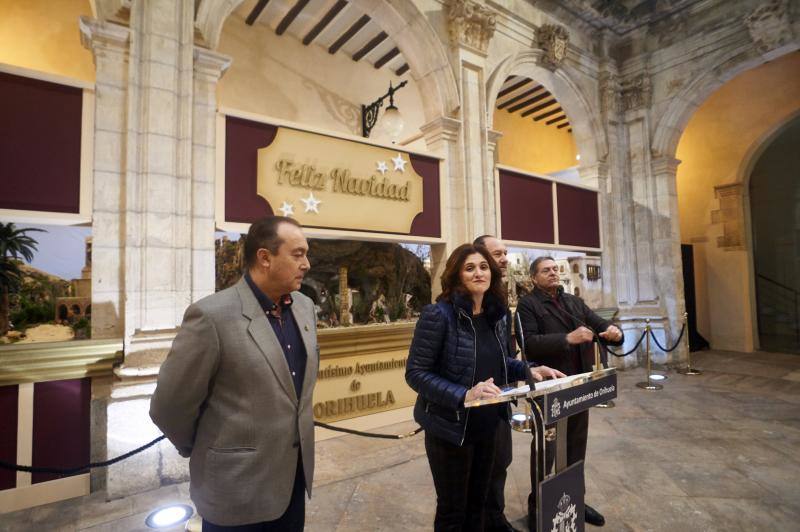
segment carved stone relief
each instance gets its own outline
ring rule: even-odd
[[[485,54],[496,27],[496,17],[494,11],[472,0],[447,0],[448,9],[447,13],[450,38],[453,44],[465,46]]]
[[[788,0],[772,0],[763,3],[745,18],[745,23],[752,38],[759,52],[763,54],[775,49],[791,41],[792,34],[788,10]]]
[[[623,81],[621,90],[623,107],[626,111],[649,107],[651,102],[652,90],[649,74],[643,73],[631,78]]]
[[[622,86],[617,75],[607,72],[602,72],[599,81],[599,92],[602,115],[607,119],[612,118],[618,114],[622,108],[621,95]]]
[[[548,24],[544,24],[536,31],[536,45],[544,52],[540,59],[540,64],[545,67],[554,70],[562,65],[566,57],[569,41],[569,35],[565,27],[558,25]]]

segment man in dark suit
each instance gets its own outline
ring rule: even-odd
[[[298,223],[290,218],[270,217],[252,223],[243,248],[247,271],[235,285],[190,305],[170,352],[161,367],[150,409],[151,418],[183,456],[190,458],[190,495],[203,519],[203,531],[302,531],[305,517],[305,493],[311,494],[314,464],[314,438],[312,394],[319,365],[314,304],[298,291],[304,276],[309,269],[308,244]]]
[[[525,355],[528,360],[557,369],[568,375],[592,371],[594,359],[593,341],[595,334],[603,341],[611,345],[622,345],[624,335],[618,328],[589,309],[581,299],[565,292],[561,286],[557,263],[550,257],[539,257],[531,264],[531,275],[534,286],[533,292],[521,299],[517,308],[517,323],[521,323]],[[585,458],[589,420],[589,412],[585,411],[569,417],[567,429],[567,464],[571,465]],[[605,522],[603,516],[587,504],[585,508],[585,522],[601,527]],[[548,444],[546,450],[546,462],[548,471],[552,468],[554,457],[554,447]],[[531,510],[535,509],[535,492],[529,496],[529,515],[534,515]],[[535,451],[532,447],[532,468],[535,463]]]
[[[505,507],[504,493],[507,475],[507,470],[512,461],[512,444],[510,423],[497,423],[497,428],[494,463],[491,474],[488,495],[486,500],[485,515],[485,532],[516,532],[516,529],[512,526],[504,515]],[[507,248],[502,241],[491,235],[483,235],[474,240],[473,244],[486,247],[498,266],[505,282],[507,278],[508,260],[507,256],[508,252]],[[515,353],[516,349],[511,334],[512,329],[510,312],[506,318],[509,335],[508,342],[508,353]]]

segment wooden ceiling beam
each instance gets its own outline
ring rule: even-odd
[[[538,122],[539,121],[559,113],[563,112],[563,110],[560,106],[556,108],[541,114],[542,115],[535,116],[533,117],[534,121]]]
[[[546,122],[546,125],[551,125],[566,119],[566,115],[562,114],[562,115],[556,117]]]
[[[367,15],[363,15],[329,47],[328,51],[330,54],[334,54],[346,43],[353,37],[370,21],[370,17]]]
[[[515,112],[543,100],[552,95],[547,91],[538,95],[525,101],[508,108],[507,111],[511,113]]]
[[[520,88],[533,81],[528,78],[525,78],[506,89],[502,89],[498,94],[498,98],[510,93]]]
[[[305,36],[302,41],[304,45],[309,45],[330,23],[347,4],[347,0],[338,0],[309,32]]]
[[[527,110],[521,113],[521,116],[526,117],[537,112],[542,110],[558,102],[554,98],[550,98],[550,99],[537,106]]]
[[[269,2],[269,0],[259,0],[257,4],[246,18],[246,24],[252,26],[256,21]]]
[[[282,35],[305,7],[306,7],[310,0],[298,0],[292,8],[291,8],[278,25],[275,30],[277,35]]]
[[[395,47],[375,62],[374,67],[375,69],[379,69],[399,54],[400,52],[399,48]]]
[[[408,63],[405,63],[395,71],[396,76],[401,76],[409,70],[409,66]]]
[[[544,87],[538,85],[532,89],[523,92],[518,95],[511,98],[497,105],[497,109],[502,109],[525,98],[534,94]]]
[[[556,127],[559,129],[570,126],[570,123],[568,122],[564,122],[566,123],[560,124]],[[571,127],[568,131],[568,132],[572,132],[572,131]]]
[[[385,40],[389,35],[385,32],[382,31],[372,39],[366,44],[358,51],[352,56],[353,61],[359,61],[366,55],[374,49]]]

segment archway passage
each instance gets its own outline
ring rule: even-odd
[[[800,181],[796,172],[800,165],[800,117],[796,117],[765,150],[756,163],[751,174],[749,187],[750,197],[759,343],[762,350],[800,353]]]
[[[570,121],[566,112],[553,94],[541,84],[529,77],[513,75],[506,79],[497,95],[493,120],[493,129],[501,132],[502,136],[498,142],[498,160],[500,164],[539,174],[558,174],[577,166],[577,152]]]

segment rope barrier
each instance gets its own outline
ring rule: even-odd
[[[26,466],[0,461],[0,469],[4,469],[29,473],[43,473],[65,475],[71,475],[98,468],[107,467],[144,451],[166,438],[163,434],[146,444],[115,458],[101,462],[93,462],[83,466],[71,468],[55,468]],[[401,434],[391,434],[373,433],[333,426],[322,422],[315,421],[313,425],[330,430],[359,436],[386,439],[404,439],[414,436],[423,430],[420,426],[412,432]]]
[[[686,327],[685,322],[682,327],[678,337],[675,343],[672,348],[668,349],[665,348],[661,345],[651,329],[650,334],[657,347],[663,351],[667,353],[674,351],[680,344],[682,338],[684,334]]]
[[[148,443],[137,448],[129,452],[109,460],[101,462],[93,462],[81,467],[69,468],[53,468],[41,467],[23,466],[16,464],[10,464],[6,462],[0,461],[0,468],[31,473],[48,473],[66,475],[70,475],[82,472],[91,469],[105,467],[109,466],[126,459],[151,447],[165,438],[165,436],[161,435]]]
[[[618,353],[614,351],[606,345],[601,343],[600,345],[609,353],[616,357],[620,357],[621,358],[629,355],[636,351],[639,347],[644,339],[646,335],[646,331],[644,331],[632,349],[627,352],[623,353]]]
[[[133,450],[112,459],[100,462],[92,462],[83,466],[71,468],[54,468],[26,466],[0,461],[0,469],[4,469],[29,473],[41,473],[67,475],[71,475],[93,469],[110,466],[146,450],[166,438],[162,435]],[[318,421],[314,421],[315,426],[329,430],[358,436],[382,439],[403,439],[415,436],[422,431],[422,427],[417,427],[414,431],[403,434],[392,434],[374,433],[334,426]],[[633,348],[625,353],[617,353],[607,346],[602,344],[604,349],[609,353],[617,357],[623,357],[631,354],[637,350],[649,331],[645,330]],[[674,346],[667,350],[659,343],[651,329],[649,333],[658,347],[665,352],[670,352],[678,348],[685,331],[686,323],[684,323]]]
[[[402,439],[414,436],[423,430],[421,426],[409,433],[403,434],[390,434],[372,433],[339,427],[333,426],[322,422],[314,421],[315,426],[334,431],[355,435],[367,437],[387,439]]]

